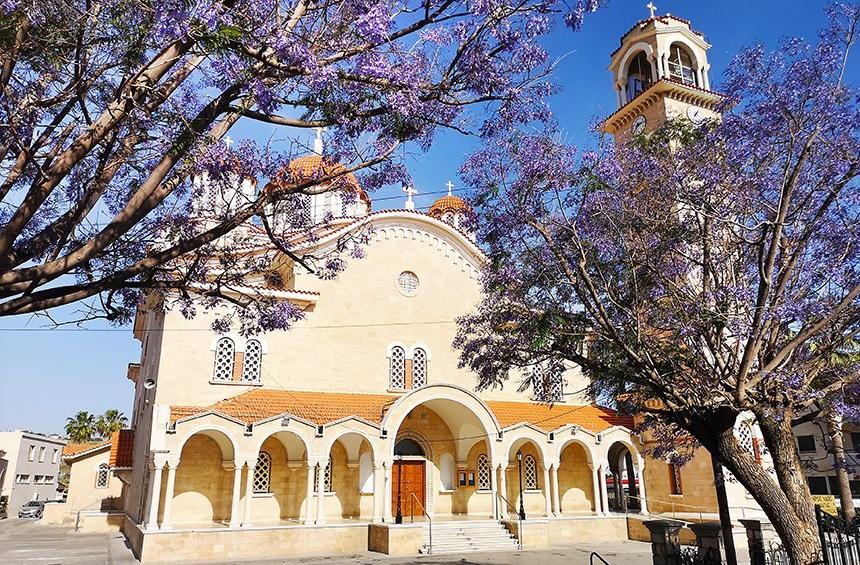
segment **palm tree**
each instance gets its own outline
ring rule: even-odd
[[[86,411],[80,411],[72,417],[67,418],[67,422],[65,428],[66,433],[71,442],[82,443],[92,441],[94,435],[96,435],[96,420],[94,415]]]
[[[127,423],[127,419],[121,411],[114,409],[108,409],[103,415],[99,416],[95,424],[95,428],[100,436],[105,439],[109,438],[113,432],[117,431],[125,427]]]

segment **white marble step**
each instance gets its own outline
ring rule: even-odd
[[[448,554],[466,552],[517,550],[517,540],[510,534],[506,528],[496,521],[481,521],[477,522],[444,522],[433,524],[433,535],[432,554]],[[430,552],[429,541],[429,531],[425,527],[424,544],[420,552],[425,554]]]

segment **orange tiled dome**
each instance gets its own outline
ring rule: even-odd
[[[448,194],[435,201],[431,206],[428,213],[434,217],[440,217],[444,214],[450,212],[454,213],[458,212],[469,211],[471,209],[467,202],[461,198],[450,194]]]
[[[295,158],[286,166],[281,169],[267,185],[266,190],[278,190],[286,188],[298,182],[311,179],[315,176],[325,177],[337,174],[345,170],[343,164],[327,162],[318,153]],[[355,176],[351,172],[338,178],[347,186],[358,193],[359,197],[370,207],[371,201],[366,192],[362,189]]]

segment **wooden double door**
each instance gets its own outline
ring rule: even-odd
[[[425,461],[409,460],[400,460],[395,462],[392,471],[392,515],[397,516],[398,500],[398,492],[401,500],[401,513],[404,518],[414,516],[419,517],[424,515],[426,487]],[[421,504],[416,503],[413,498],[413,494]]]

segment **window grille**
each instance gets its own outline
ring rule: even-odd
[[[413,373],[412,386],[414,388],[419,388],[425,386],[427,383],[427,355],[424,349],[420,348],[416,348],[413,353],[413,364],[412,369]]]
[[[219,339],[216,346],[214,380],[231,380],[232,376],[235,359],[235,345],[232,339],[224,337]]]
[[[491,471],[489,461],[485,454],[478,455],[477,464],[477,476],[478,474],[477,486],[478,490],[491,490],[492,486],[492,482]]]
[[[535,365],[531,371],[531,376],[533,395],[533,400],[540,402],[558,402],[563,400],[563,385],[564,383],[562,375],[554,371],[550,371],[539,365]]]
[[[270,454],[262,450],[259,454],[254,470],[253,483],[253,493],[266,493],[270,492],[271,473],[272,460]]]
[[[332,492],[332,461],[330,457],[324,471],[324,475],[323,479],[324,483],[324,492]],[[317,489],[319,474],[319,466],[316,466],[314,474],[314,487],[313,491],[318,494],[318,487]]]
[[[670,485],[670,494],[675,495],[683,495],[683,490],[681,476],[681,467],[672,463],[669,463]]]
[[[419,284],[419,280],[416,274],[410,271],[403,271],[398,278],[398,287],[401,292],[402,293],[407,296],[414,296],[417,292]]]
[[[96,479],[96,488],[107,488],[109,480],[109,466],[105,463],[103,463],[98,466],[97,470]]]
[[[528,490],[534,490],[538,489],[537,472],[537,467],[535,458],[531,455],[526,455],[523,460],[523,474],[524,488]]]
[[[253,339],[248,341],[247,340],[243,362],[243,366],[242,381],[256,383],[260,382],[260,378],[262,355],[262,346],[259,340]]]
[[[390,358],[390,388],[395,389],[403,389],[405,386],[405,352],[403,347],[396,346],[391,349]]]
[[[761,461],[761,455],[758,440],[755,434],[752,420],[747,420],[742,422],[736,427],[735,432],[736,438],[741,448],[754,456],[757,461]]]

